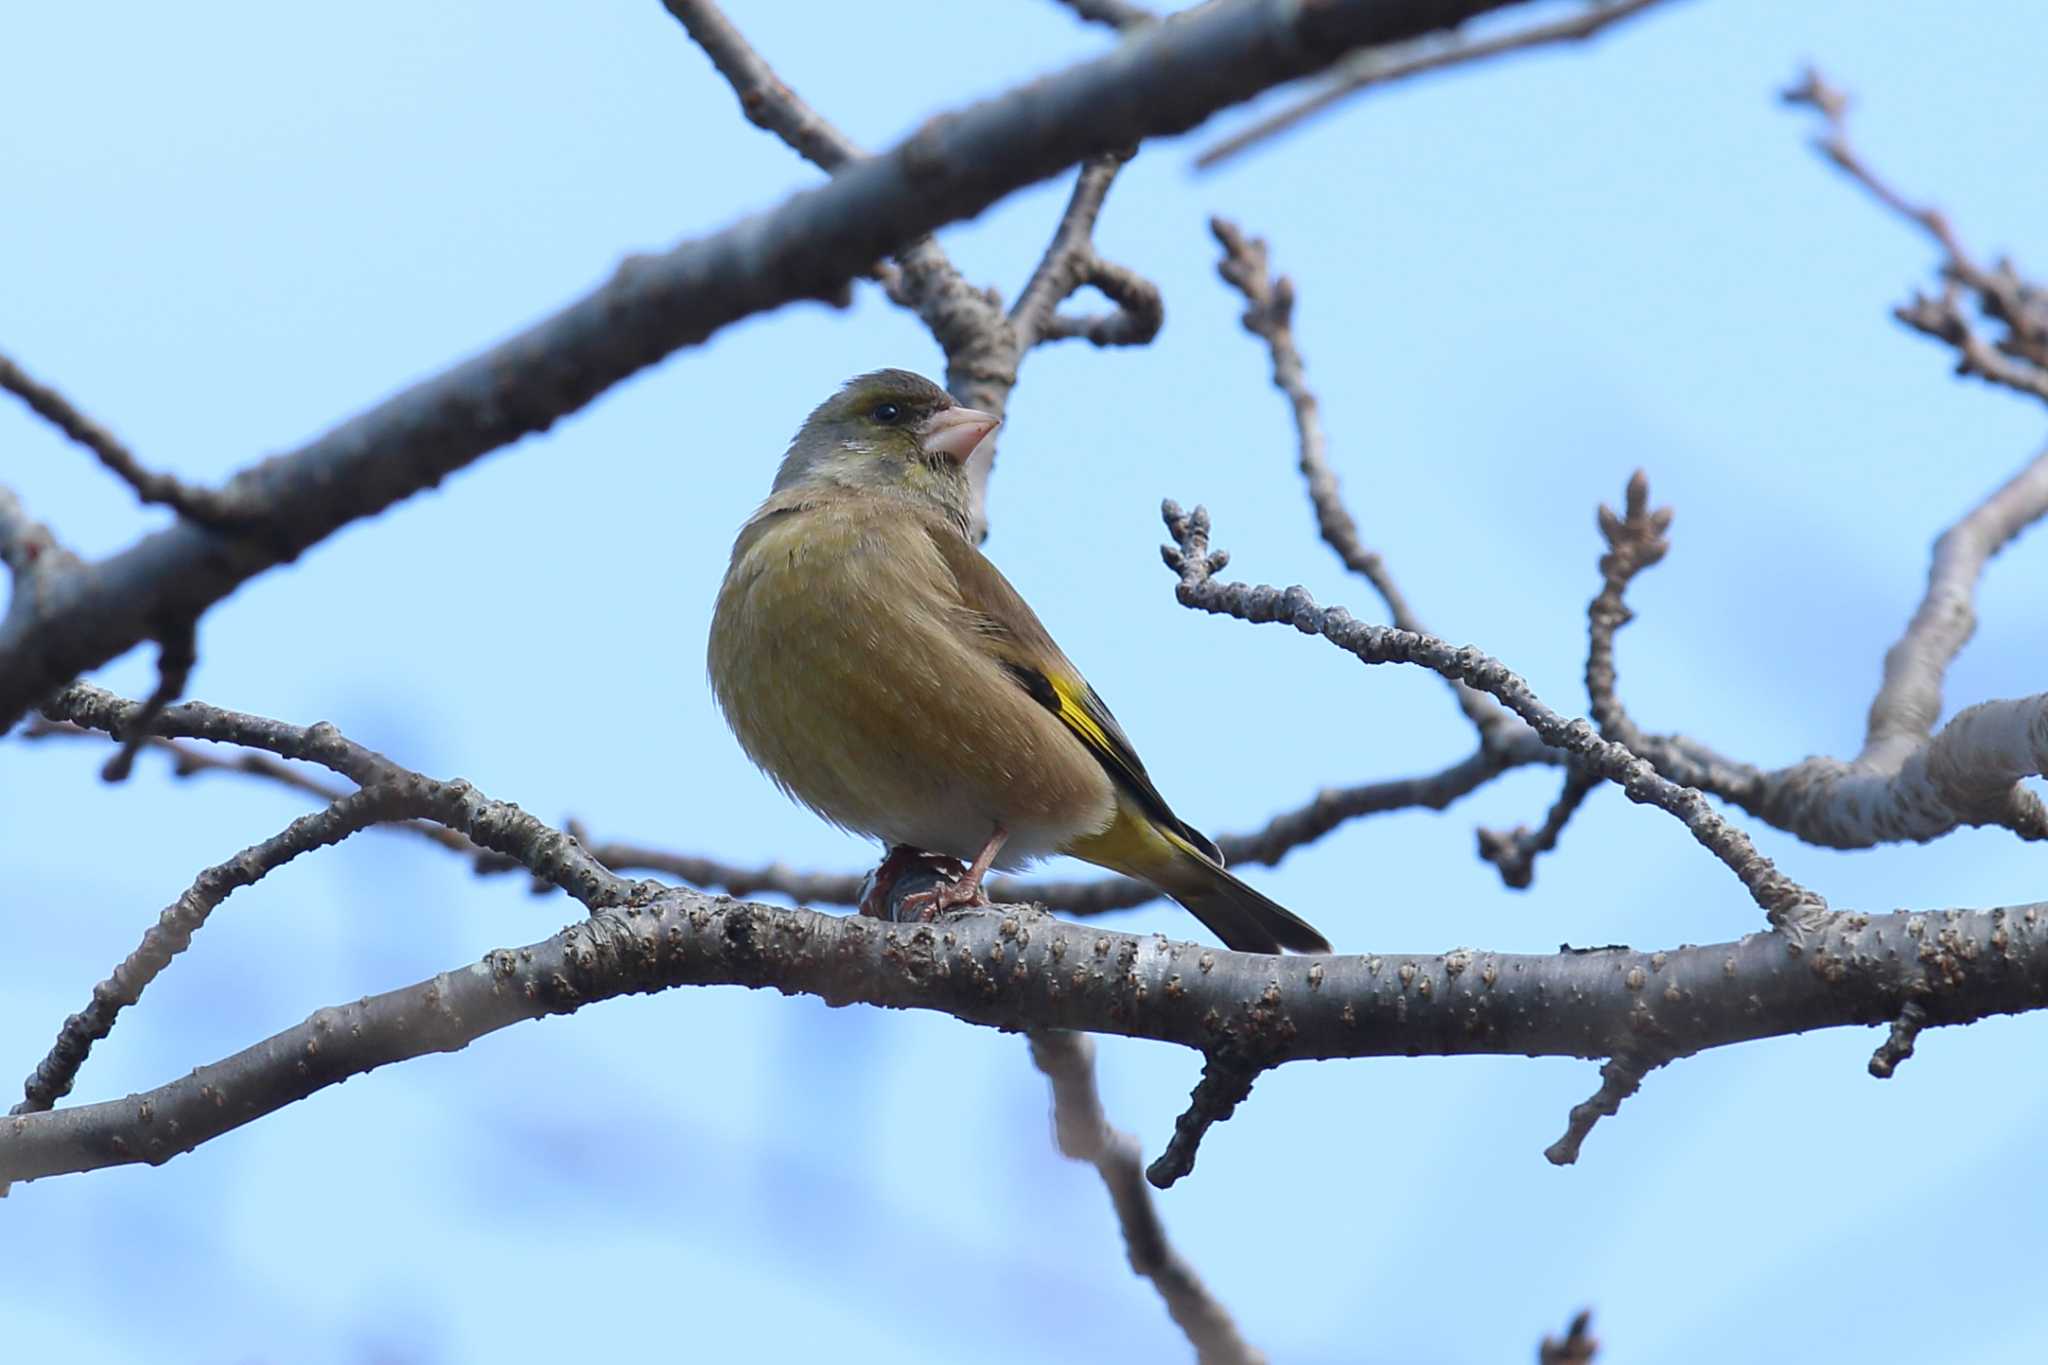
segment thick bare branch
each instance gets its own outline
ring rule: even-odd
[[[1655,806],[1680,820],[1695,839],[1733,872],[1770,919],[1795,944],[1824,923],[1828,910],[1822,898],[1781,873],[1741,831],[1721,817],[1698,791],[1669,780],[1622,745],[1600,738],[1584,720],[1567,720],[1539,700],[1524,680],[1472,647],[1459,648],[1424,634],[1359,622],[1341,607],[1320,608],[1305,589],[1218,582],[1213,576],[1228,563],[1228,554],[1208,549],[1208,514],[1201,506],[1186,514],[1170,500],[1163,510],[1174,544],[1163,549],[1166,562],[1179,576],[1177,599],[1188,607],[1256,623],[1282,623],[1326,639],[1367,663],[1399,662],[1420,665],[1489,693],[1529,725],[1546,743],[1571,755],[1580,767],[1622,787],[1631,800]]]
[[[1883,681],[1870,709],[1864,746],[1856,761],[1881,767],[1894,765],[1929,743],[1942,708],[1942,686],[1947,669],[1975,630],[1974,595],[1988,561],[2026,529],[2048,515],[2048,451],[2044,451],[1947,531],[1935,543],[1926,591],[1904,633],[1885,655]]]
[[[1290,400],[1298,435],[1298,468],[1303,476],[1321,536],[1350,571],[1365,578],[1382,599],[1396,628],[1422,633],[1427,629],[1410,607],[1380,555],[1366,546],[1356,522],[1343,500],[1339,480],[1329,462],[1318,400],[1306,381],[1304,365],[1292,332],[1293,284],[1288,276],[1271,277],[1265,240],[1249,237],[1233,222],[1213,216],[1210,229],[1224,250],[1217,272],[1245,298],[1247,306],[1241,320],[1243,327],[1266,342],[1271,359],[1273,384]],[[1514,723],[1491,699],[1456,680],[1447,679],[1459,706],[1487,743]]]
[[[91,451],[102,465],[128,485],[143,503],[165,505],[197,523],[220,525],[231,524],[237,516],[233,498],[145,469],[137,457],[111,432],[77,408],[58,391],[27,374],[12,358],[0,353],[0,388],[17,395],[30,409],[76,443]]]
[[[46,582],[74,570],[80,561],[61,544],[47,526],[31,517],[10,488],[0,484],[0,563],[6,564],[12,579],[10,612],[23,609],[15,604],[18,599],[36,597]],[[0,732],[4,732],[7,723],[0,722]]]
[[[290,560],[351,521],[375,514],[488,453],[546,428],[638,371],[738,320],[798,300],[830,298],[890,251],[1084,159],[1192,127],[1217,110],[1330,64],[1358,46],[1403,40],[1521,0],[1336,0],[1310,7],[1275,7],[1258,0],[1226,0],[1143,30],[1102,56],[931,122],[889,152],[846,166],[828,182],[720,232],[624,263],[601,288],[511,338],[337,426],[307,446],[242,471],[223,492],[261,534],[229,536],[183,521],[13,604],[0,626],[0,729],[58,687],[148,638],[163,619],[194,618],[247,579]]]
[[[942,1010],[970,1022],[1009,1029],[1067,1028],[1174,1042],[1205,1051],[1231,1045],[1274,1065],[1297,1059],[1434,1054],[1614,1056],[1652,1035],[1688,1052],[1826,1027],[1888,1023],[1911,998],[1921,1001],[1930,1027],[2048,1006],[2048,903],[1993,910],[1834,916],[1795,954],[1781,934],[1648,954],[1624,949],[1532,956],[1473,953],[1282,958],[1234,953],[1055,921],[1025,912],[974,912],[919,926],[782,909],[674,889],[571,925],[556,936],[395,991],[322,1011],[267,1041],[141,1095],[0,1121],[0,1182],[142,1161],[159,1163],[350,1076],[427,1052],[448,1051],[521,1020],[569,1012],[606,998],[684,985],[728,984],[814,994],[831,1003]]]
[[[1135,1137],[1111,1127],[1104,1114],[1096,1082],[1094,1040],[1086,1035],[1062,1030],[1039,1030],[1030,1035],[1031,1058],[1049,1080],[1054,1103],[1055,1138],[1060,1151],[1070,1159],[1092,1163],[1103,1182],[1117,1216],[1133,1271],[1151,1281],[1204,1365],[1258,1365],[1267,1358],[1244,1340],[1232,1318],[1170,1243],[1144,1176],[1140,1148]]]
[[[1361,53],[1341,64],[1318,92],[1224,139],[1200,154],[1194,165],[1207,170],[1312,118],[1364,89],[1395,83],[1411,77],[1533,48],[1586,40],[1652,7],[1661,0],[1596,0],[1572,18],[1531,26],[1495,38],[1475,39],[1454,33]]]

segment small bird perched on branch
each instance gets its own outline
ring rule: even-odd
[[[812,412],[795,437],[765,502],[741,530],[718,598],[709,641],[709,674],[718,702],[745,751],[785,792],[842,828],[881,838],[890,848],[881,880],[913,849],[966,863],[958,879],[906,898],[905,907],[928,913],[988,902],[980,885],[986,873],[1062,852],[1145,881],[1187,907],[1230,948],[1253,952],[1328,952],[1329,944],[1313,927],[1226,871],[1216,845],[1169,810],[1113,716],[1013,587],[969,539],[967,459],[999,423],[991,414],[958,406],[944,389],[915,373],[890,369],[859,376]]]

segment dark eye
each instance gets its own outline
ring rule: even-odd
[[[878,422],[884,424],[894,424],[903,418],[903,409],[899,404],[891,402],[885,402],[873,408],[872,417]]]

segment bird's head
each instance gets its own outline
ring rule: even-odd
[[[810,414],[794,439],[776,477],[775,492],[815,485],[925,499],[964,526],[969,494],[964,464],[1000,422],[994,415],[958,405],[943,388],[922,376],[900,369],[883,369],[854,378]]]

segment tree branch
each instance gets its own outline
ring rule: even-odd
[[[1317,93],[1218,142],[1196,158],[1197,169],[1211,168],[1310,119],[1364,89],[1537,47],[1592,39],[1604,30],[1648,9],[1660,0],[1597,0],[1573,18],[1531,26],[1496,38],[1473,39],[1454,32],[1363,53],[1345,61]]]
[[[1273,1064],[1312,1058],[1455,1054],[1613,1056],[1649,1036],[1692,1051],[1828,1027],[1882,1023],[1918,999],[1931,1027],[2048,1006],[2048,903],[1984,911],[1835,915],[1795,954],[1779,934],[1649,954],[1622,949],[1539,956],[1480,953],[1285,958],[1240,954],[1054,921],[1018,910],[964,913],[924,926],[776,908],[673,889],[573,924],[550,938],[407,987],[333,1008],[246,1050],[141,1095],[0,1120],[0,1180],[24,1179],[140,1161],[159,1163],[350,1076],[427,1052],[448,1051],[521,1020],[571,1012],[602,999],[684,985],[730,984],[816,995],[830,1003],[940,1010],[989,1027],[1074,1029],[1175,1042],[1204,1051],[1230,1045]]]
[[[1395,627],[1419,633],[1427,631],[1392,578],[1380,554],[1366,547],[1356,522],[1342,498],[1339,480],[1329,462],[1318,400],[1306,381],[1303,362],[1292,332],[1293,285],[1289,276],[1270,277],[1267,242],[1247,236],[1234,222],[1213,216],[1209,226],[1224,251],[1217,273],[1245,298],[1247,306],[1240,320],[1244,328],[1267,343],[1272,365],[1272,382],[1289,400],[1298,434],[1298,468],[1303,475],[1320,534],[1348,570],[1364,578],[1382,598]],[[1489,698],[1454,679],[1446,679],[1460,707],[1486,744],[1498,741],[1514,721]]]
[[[1784,103],[1814,108],[1824,120],[1825,131],[1814,139],[1815,148],[1890,211],[1910,222],[1931,238],[1944,255],[1940,270],[1945,285],[1937,298],[1919,294],[1893,312],[1898,320],[1953,347],[1958,352],[1957,373],[1971,375],[2048,402],[2048,290],[2021,277],[2008,260],[1986,270],[1968,253],[1944,214],[1930,206],[1917,204],[1879,175],[1852,146],[1847,133],[1848,97],[1809,66],[1799,82],[1782,93]],[[1973,327],[1960,305],[1959,290],[1969,291],[1979,311],[2005,333],[1989,343]]]
[[[1229,1118],[1248,1097],[1262,1066],[1219,1050],[1206,1056],[1201,1076],[1192,1092],[1189,1106],[1175,1122],[1174,1132],[1163,1152],[1146,1170],[1146,1178],[1157,1188],[1166,1189],[1193,1171],[1198,1147],[1212,1126]],[[1277,997],[1277,986],[1267,991],[1268,997]]]
[[[948,387],[961,402],[1003,415],[1025,353],[1045,341],[1081,336],[1100,346],[1145,344],[1155,336],[1164,317],[1158,289],[1130,270],[1104,261],[1094,251],[1090,234],[1112,179],[1132,152],[1127,148],[1085,162],[1070,203],[1016,310],[1005,317],[995,292],[968,284],[932,236],[921,237],[898,253],[898,266],[875,270],[893,300],[917,313],[945,354]],[[711,0],[664,0],[671,14],[678,18],[734,88],[746,116],[830,172],[864,157],[860,148],[789,89]],[[995,457],[995,442],[987,442],[970,459],[971,521],[977,538],[986,534],[986,487]],[[1094,317],[1054,316],[1057,305],[1082,286],[1092,284],[1119,305],[1113,313]]]
[[[1478,853],[1483,860],[1495,866],[1507,887],[1524,890],[1533,884],[1534,860],[1555,848],[1563,831],[1590,793],[1602,784],[1600,778],[1579,768],[1568,768],[1558,794],[1540,827],[1533,831],[1522,825],[1510,830],[1482,828],[1477,832]]]
[[[31,518],[12,489],[0,484],[0,563],[7,565],[12,581],[9,611],[36,609],[34,603],[47,582],[75,570],[80,560],[60,543],[46,525]],[[25,598],[32,604],[24,609],[17,604]],[[0,723],[0,734],[5,732],[6,723]]]
[[[1610,547],[1601,562],[1604,585],[1588,611],[1593,625],[1586,673],[1593,713],[1604,735],[1648,759],[1666,778],[1711,793],[1812,844],[1855,849],[1887,842],[1933,840],[1963,825],[1999,825],[2028,840],[2048,838],[2048,809],[2020,781],[2048,770],[2048,693],[1978,704],[1957,714],[1937,733],[1927,734],[1940,709],[1940,677],[1974,626],[1969,599],[1989,557],[2048,510],[2048,453],[2044,453],[1938,541],[1927,594],[1903,637],[1886,656],[1886,682],[1873,703],[1864,750],[1851,762],[1820,756],[1771,772],[1730,760],[1684,736],[1650,736],[1634,723],[1617,697],[1612,633],[1632,617],[1622,597],[1633,576],[1663,556],[1670,512],[1649,510],[1647,483],[1639,470],[1630,483],[1623,516],[1601,508],[1601,525]]]
[[[1160,17],[1144,7],[1121,0],[1057,0],[1084,22],[1096,23],[1122,31],[1128,31],[1145,24],[1158,22]]]
[[[319,812],[299,817],[281,832],[202,872],[145,933],[139,945],[93,991],[89,1005],[66,1019],[54,1044],[24,1083],[24,1100],[11,1111],[17,1114],[47,1110],[69,1091],[95,1043],[109,1035],[121,1011],[137,1002],[148,985],[186,948],[213,910],[236,890],[246,887],[305,853],[340,842],[374,823],[422,814],[417,803],[405,801],[393,787],[378,786],[347,795]]]
[[[1637,1092],[1646,1072],[1670,1059],[1632,1049],[1618,1053],[1601,1067],[1601,1083],[1594,1095],[1571,1109],[1566,1133],[1544,1151],[1545,1157],[1554,1165],[1564,1166],[1576,1163],[1584,1140],[1600,1118],[1614,1116],[1623,1102]]]
[[[1880,767],[1898,765],[1929,744],[1942,708],[1942,686],[1947,669],[1975,630],[1974,593],[1990,559],[2048,512],[2048,451],[2042,452],[1935,541],[1926,591],[1900,639],[1886,653],[1882,684],[1870,707],[1865,744],[1856,761]]]
[[[128,726],[128,732],[114,755],[102,768],[102,779],[109,782],[125,781],[130,774],[137,751],[148,737],[149,728],[155,717],[182,694],[196,665],[196,623],[188,620],[170,624],[161,632],[158,665],[158,683]]]
[[[1742,832],[1718,815],[1699,792],[1671,781],[1623,746],[1601,738],[1582,720],[1569,721],[1542,703],[1521,678],[1475,649],[1455,647],[1428,635],[1359,622],[1341,607],[1323,609],[1302,587],[1278,588],[1219,582],[1212,576],[1229,562],[1226,552],[1208,550],[1208,512],[1199,506],[1189,515],[1169,500],[1162,510],[1175,545],[1163,548],[1164,559],[1180,578],[1176,597],[1185,606],[1254,623],[1281,623],[1321,636],[1368,664],[1398,662],[1420,665],[1489,693],[1533,728],[1544,742],[1571,755],[1582,768],[1622,787],[1631,800],[1655,806],[1678,818],[1695,838],[1735,874],[1768,917],[1795,947],[1827,918],[1826,902],[1779,871]]]
[[[18,595],[0,627],[0,727],[10,726],[39,698],[151,636],[156,620],[196,617],[247,579],[289,560],[339,529],[436,483],[485,454],[550,426],[622,380],[742,318],[802,299],[830,298],[889,251],[1086,158],[1190,128],[1217,110],[1331,63],[1355,47],[1406,39],[1521,0],[1338,0],[1303,8],[1227,0],[1144,30],[1105,55],[931,122],[890,152],[846,166],[828,184],[794,195],[777,208],[659,254],[628,259],[601,288],[502,343],[351,418],[307,446],[241,471],[223,492],[262,534],[232,537],[183,521],[53,584],[26,606]]]
[[[1545,1336],[1539,1347],[1539,1365],[1591,1365],[1597,1354],[1599,1343],[1590,1333],[1590,1310],[1583,1310],[1574,1316],[1563,1339]]]
[[[1354,818],[1406,809],[1443,810],[1506,771],[1530,765],[1558,765],[1562,756],[1517,721],[1505,746],[1480,750],[1433,774],[1324,789],[1301,805],[1277,814],[1257,830],[1215,837],[1230,865],[1278,865],[1293,850],[1313,843]],[[573,819],[565,827],[592,858],[615,872],[652,872],[674,877],[692,886],[744,897],[765,892],[785,895],[803,904],[853,906],[861,899],[864,875],[795,869],[783,863],[747,865],[625,841],[597,839]],[[1081,917],[1134,908],[1158,899],[1161,893],[1149,884],[1121,877],[1068,880],[998,877],[987,882],[992,898],[1007,903],[1033,903]],[[346,794],[257,752],[219,758],[159,735],[147,735],[142,744],[171,756],[174,775],[184,778],[204,772],[235,772],[285,786],[329,802]],[[429,823],[402,820],[387,827],[416,834],[473,860],[479,876],[523,869],[518,860],[475,846],[458,834]],[[101,738],[95,731],[68,722],[43,720],[25,728],[21,737],[31,740],[64,737]],[[536,891],[552,890],[546,882],[536,882]]]
[[[188,519],[207,525],[231,525],[237,518],[233,499],[209,489],[187,484],[171,476],[146,470],[136,456],[111,432],[78,409],[59,392],[28,375],[12,358],[0,353],[0,388],[17,395],[31,410],[76,443],[91,451],[102,465],[128,485],[143,503],[167,506]]]
[[[1032,1060],[1051,1083],[1056,1143],[1065,1157],[1093,1164],[1108,1192],[1122,1232],[1132,1270],[1153,1283],[1174,1322],[1182,1329],[1203,1365],[1261,1365],[1266,1357],[1244,1341],[1228,1311],[1215,1299],[1169,1241],[1143,1173],[1139,1143],[1134,1137],[1110,1126],[1104,1114],[1096,1082],[1094,1041],[1085,1034],[1056,1030],[1038,1030],[1029,1035]]]
[[[1092,232],[1112,181],[1134,152],[1127,150],[1092,158],[1084,163],[1052,241],[1008,317],[1018,355],[1048,341],[1082,338],[1099,347],[1144,345],[1153,340],[1163,323],[1163,300],[1157,287],[1130,269],[1101,259],[1093,247]],[[1058,306],[1085,285],[1094,287],[1117,306],[1110,313],[1081,316],[1058,313]]]
[[[88,1007],[66,1019],[50,1052],[28,1079],[17,1114],[47,1109],[70,1089],[93,1045],[109,1033],[122,1010],[134,1003],[228,896],[314,849],[332,845],[377,823],[430,819],[477,848],[507,855],[595,911],[630,900],[635,888],[597,864],[575,841],[511,805],[485,799],[465,781],[440,782],[406,770],[340,736],[331,726],[300,727],[198,704],[165,710],[156,699],[138,705],[86,684],[74,684],[45,706],[46,713],[63,722],[127,734],[123,754],[153,730],[193,734],[332,764],[363,783],[360,790],[336,798],[324,810],[299,817],[281,832],[202,872],[145,933],[139,946],[95,989]]]
[[[745,117],[754,125],[777,136],[799,154],[828,173],[866,156],[861,148],[787,85],[710,0],[664,0],[666,10],[678,20],[732,87]]]

